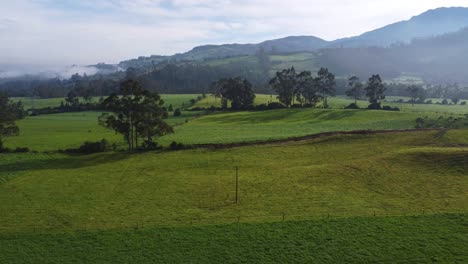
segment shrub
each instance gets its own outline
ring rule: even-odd
[[[429,100],[424,103],[428,104],[433,104],[433,101],[431,100]]]
[[[400,111],[400,109],[398,107],[384,106],[383,105],[382,110],[389,111]]]
[[[178,143],[174,141],[170,144],[169,148],[172,150],[181,150],[185,149],[185,147],[182,143]]]
[[[157,150],[162,149],[162,147],[158,145],[158,143],[151,140],[145,140],[142,145],[140,149],[141,150],[147,151],[152,150]]]
[[[25,153],[30,152],[30,149],[26,147],[17,147],[14,152],[19,153]]]
[[[446,99],[445,98],[442,102],[442,104],[447,105],[448,104],[448,100]]]
[[[370,104],[368,107],[368,109],[378,110],[382,109],[381,105],[377,103],[373,103],[375,104]]]
[[[459,104],[461,105],[467,105],[467,103],[468,102],[464,101]]]
[[[300,108],[304,107],[300,104],[295,104],[291,105],[291,108]]]
[[[358,105],[356,103],[353,103],[349,104],[349,105],[344,108],[346,109],[360,109]]]
[[[266,104],[258,104],[260,105],[256,105],[255,108],[254,106],[255,110],[260,111],[264,111],[269,109],[268,105]]]
[[[178,107],[174,112],[174,116],[177,117],[182,115],[181,111]]]
[[[104,152],[110,149],[111,147],[109,143],[106,139],[102,139],[101,141],[95,142],[91,142],[87,141],[82,144],[78,149],[68,149],[65,151],[71,153],[90,154]]]
[[[268,108],[271,109],[281,109],[286,108],[286,106],[278,102],[272,102],[268,104]]]

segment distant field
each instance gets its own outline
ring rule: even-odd
[[[64,98],[54,98],[42,99],[27,97],[16,97],[11,99],[15,101],[20,101],[25,105],[25,109],[53,107],[59,107],[62,102],[66,103]],[[182,107],[183,104],[187,104],[190,100],[195,98],[200,95],[194,94],[164,94],[161,98],[165,101],[165,105],[168,106],[172,104],[174,108]],[[98,102],[101,97],[93,97],[91,101],[94,102]]]
[[[425,262],[432,261],[465,263],[468,259],[467,251],[466,216],[468,205],[467,148],[449,146],[466,139],[467,129],[448,133],[433,131],[371,135],[334,136],[298,142],[213,150],[203,149],[131,155],[123,153],[110,153],[87,156],[35,153],[0,155],[0,260],[30,262],[32,256],[39,262],[102,262],[113,259],[119,262],[146,262],[157,260],[161,262],[221,262],[259,261],[331,263],[336,262]],[[235,205],[235,166],[239,166],[240,203]]]
[[[11,148],[22,147],[26,147],[36,151],[54,151],[59,149],[76,148],[86,141],[90,141],[94,142],[105,138],[112,143],[114,143],[121,147],[125,147],[123,136],[115,134],[115,132],[98,125],[98,118],[102,112],[78,112],[76,113],[69,113],[45,115],[30,117],[17,122],[20,129],[20,136],[14,137],[6,138],[5,146]],[[174,125],[184,124],[186,119],[191,119],[199,112],[183,111],[181,117],[174,117],[170,112],[170,118],[166,120],[169,124]]]
[[[386,105],[398,106],[403,110],[399,112],[356,110],[341,110],[352,101],[346,98],[336,97],[330,99],[330,106],[335,109],[284,109],[267,111],[224,113],[216,113],[192,119],[201,112],[184,111],[181,117],[174,118],[170,112],[171,118],[166,121],[173,125],[179,125],[175,128],[176,134],[166,136],[160,139],[161,144],[167,145],[174,141],[190,144],[207,143],[223,143],[277,139],[299,136],[332,131],[342,131],[372,129],[405,129],[414,128],[416,118],[427,116],[436,118],[449,115],[457,116],[468,113],[468,106],[455,105],[417,105],[394,103],[386,103]],[[7,139],[6,146],[11,148],[24,147],[39,151],[63,149],[77,147],[85,141],[96,141],[104,138],[119,145],[124,145],[121,136],[98,125],[97,119],[100,112],[83,112],[81,113],[70,113],[29,117],[18,122],[20,129],[20,136]],[[191,99],[195,95],[164,95],[168,104],[173,104],[174,108]],[[212,105],[218,105],[221,101],[211,95],[199,102],[194,106],[208,108]],[[278,100],[273,95],[257,95],[255,103],[260,104]],[[359,101],[360,106],[365,107],[367,102]]]

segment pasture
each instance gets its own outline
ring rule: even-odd
[[[466,262],[466,211],[468,207],[467,147],[452,145],[466,139],[467,130],[454,131],[427,131],[365,135],[340,135],[296,142],[221,149],[201,149],[132,155],[121,153],[110,153],[87,156],[71,156],[49,153],[3,154],[0,160],[0,238],[5,242],[0,250],[0,259],[20,258],[27,263],[30,256],[64,262],[75,260],[101,262],[112,259],[147,262],[157,259],[163,262],[219,262],[221,256],[227,256],[227,262],[255,260],[262,261],[291,261],[305,259],[319,263],[334,262],[419,261]],[[235,203],[235,166],[239,166],[239,204]],[[15,254],[17,247],[23,248],[19,254]]]
[[[402,111],[343,110],[352,100],[338,97],[330,100],[331,109],[282,109],[267,111],[221,112],[212,113],[184,111],[180,117],[170,116],[167,122],[175,126],[175,134],[161,137],[158,142],[166,146],[174,141],[186,144],[227,144],[216,146],[175,151],[157,151],[131,154],[121,151],[89,155],[65,155],[55,150],[77,147],[85,141],[97,141],[103,138],[124,148],[122,136],[97,125],[98,112],[67,113],[29,117],[18,122],[21,132],[20,136],[6,139],[6,147],[27,147],[40,152],[0,154],[0,263],[129,263],[245,263],[250,262],[273,263],[412,263],[423,262],[464,263],[468,261],[467,247],[468,235],[466,231],[468,200],[468,130],[430,130],[407,132],[341,134],[298,141],[265,142],[274,139],[284,139],[333,131],[413,129],[417,117],[463,116],[468,112],[466,106],[442,105],[414,105],[389,102],[385,104],[400,107]],[[196,96],[163,96],[175,109]],[[217,102],[210,96],[197,103],[195,107],[208,107]],[[275,100],[274,96],[257,95],[256,105]],[[225,143],[258,142],[264,142],[237,148]],[[236,165],[239,169],[238,203],[236,203]],[[52,106],[56,101],[44,102]]]

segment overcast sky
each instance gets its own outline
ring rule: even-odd
[[[187,51],[198,45],[232,43],[256,43],[264,40],[294,35],[313,35],[329,40],[356,35],[395,22],[408,19],[429,9],[446,6],[468,6],[468,0],[272,0],[0,0],[0,64],[90,64],[99,62],[116,63],[121,60],[154,54],[170,55],[174,53]]]

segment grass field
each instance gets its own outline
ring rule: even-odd
[[[455,105],[415,105],[414,107],[409,104],[388,103],[403,110],[399,112],[355,110],[341,110],[352,100],[337,97],[330,100],[330,104],[333,109],[284,109],[269,111],[222,113],[211,114],[194,119],[200,112],[183,111],[183,115],[176,118],[172,116],[167,121],[172,125],[179,125],[175,128],[176,134],[166,136],[160,139],[160,144],[167,145],[174,141],[190,144],[223,143],[280,139],[332,131],[344,131],[370,129],[409,129],[416,126],[415,120],[420,117],[458,116],[468,113],[468,106]],[[122,137],[98,125],[97,119],[100,113],[96,112],[84,112],[80,113],[70,113],[29,117],[18,122],[20,129],[20,136],[6,139],[6,146],[11,148],[26,147],[38,151],[53,151],[59,149],[76,148],[85,141],[97,141],[104,138],[118,145],[124,145]],[[174,95],[165,95],[167,102],[177,106],[190,99],[193,95],[182,96],[178,98]],[[260,104],[276,100],[274,96],[266,95],[257,95],[256,104]],[[208,107],[215,102],[214,97],[210,96],[195,104],[199,107]],[[360,106],[365,106],[367,102],[359,101]]]
[[[53,98],[43,99],[27,97],[17,97],[11,99],[14,101],[19,101],[23,102],[25,110],[34,108],[36,109],[50,107],[56,107],[60,106],[61,102],[65,102],[65,98]],[[166,94],[161,96],[165,102],[165,106],[172,104],[174,108],[180,108],[184,104],[188,104],[190,100],[195,98],[199,95],[193,94]],[[98,102],[101,97],[93,97],[91,102]]]
[[[466,246],[468,235],[466,231],[468,200],[468,148],[452,144],[466,141],[467,130],[453,131],[427,131],[370,135],[331,136],[307,141],[213,150],[201,149],[132,155],[121,153],[99,154],[88,156],[36,153],[0,155],[0,238],[2,242],[0,257],[2,264],[19,260],[24,263],[59,262],[104,262],[112,260],[119,262],[193,262],[197,263],[269,262],[359,263],[430,262],[463,263],[468,260]],[[235,204],[235,166],[239,166],[240,204]]]
[[[21,132],[20,136],[6,139],[6,147],[29,147],[39,153],[0,154],[0,263],[299,263],[468,263],[468,233],[467,229],[468,191],[468,130],[442,130],[375,134],[337,135],[305,140],[230,148],[198,149],[133,154],[117,152],[80,156],[57,153],[57,149],[75,148],[85,141],[95,141],[105,138],[124,147],[122,136],[97,125],[98,112],[81,112],[28,117],[18,122]],[[330,100],[331,109],[282,109],[269,111],[221,112],[197,116],[203,112],[184,111],[181,117],[171,117],[166,121],[175,126],[175,134],[163,137],[158,141],[165,146],[174,141],[190,144],[266,141],[333,131],[406,129],[413,128],[417,117],[462,116],[468,113],[467,106],[441,105],[414,105],[389,102],[385,104],[402,108],[400,112],[358,110],[342,110],[352,100],[337,97]],[[195,96],[165,96],[168,104],[178,107]],[[235,203],[235,166],[239,167],[239,204]],[[273,95],[258,95],[255,104],[277,101]],[[208,107],[219,102],[209,96],[195,106]],[[359,101],[360,107],[365,107],[366,101]]]

